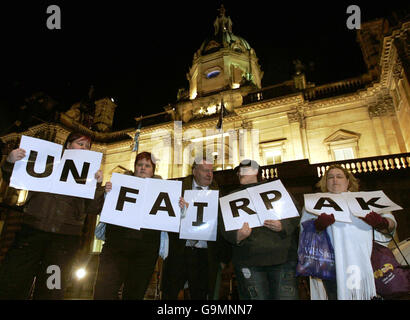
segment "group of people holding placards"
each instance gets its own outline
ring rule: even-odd
[[[213,163],[202,157],[195,159],[192,168],[192,174],[182,181],[164,180],[155,174],[156,160],[150,152],[137,153],[133,170],[122,175],[113,173],[110,181],[102,187],[101,153],[90,151],[92,140],[87,134],[75,132],[69,135],[64,146],[41,140],[23,136],[19,148],[12,150],[2,165],[3,179],[16,188],[30,190],[24,208],[22,227],[0,268],[0,299],[27,299],[35,278],[34,299],[64,299],[64,287],[68,281],[84,223],[87,214],[101,214],[100,220],[105,229],[104,239],[94,291],[94,299],[143,299],[159,256],[164,259],[161,276],[161,291],[163,300],[176,300],[180,291],[188,287],[190,300],[211,300],[219,298],[218,274],[232,261],[240,299],[299,299],[297,273],[299,239],[305,221],[314,220],[316,232],[327,232],[334,250],[337,277],[332,281],[310,277],[311,299],[371,299],[377,296],[370,259],[374,233],[375,240],[385,241],[390,239],[384,234],[394,234],[397,224],[390,211],[402,209],[380,192],[358,192],[358,181],[349,171],[338,165],[330,166],[319,182],[321,193],[306,194],[303,209],[279,180],[263,181],[260,166],[254,160],[244,160],[233,170],[238,178],[238,188],[228,193],[222,191],[213,179]],[[349,282],[348,268],[357,265],[361,273],[360,283],[353,288],[345,283]],[[61,282],[50,283],[50,266],[57,266],[61,272]]]

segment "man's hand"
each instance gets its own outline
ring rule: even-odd
[[[184,207],[188,208],[189,204],[189,203],[185,201],[183,197],[180,197],[179,200],[179,205],[182,210]]]

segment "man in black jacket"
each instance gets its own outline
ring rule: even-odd
[[[185,283],[188,282],[190,297],[193,300],[213,300],[215,289],[218,270],[222,262],[222,266],[228,262],[230,246],[218,233],[216,241],[203,241],[179,239],[179,234],[169,232],[169,255],[164,261],[163,265],[162,282],[162,299],[167,300],[176,300],[178,296],[179,291],[184,288]],[[218,190],[218,186],[213,180],[213,164],[204,158],[194,160],[192,168],[192,174],[184,179],[182,186],[183,192],[186,190]]]

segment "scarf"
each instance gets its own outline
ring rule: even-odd
[[[367,224],[362,220],[351,214],[352,223],[336,222],[326,229],[328,233],[335,252],[336,277],[337,285],[337,296],[338,300],[368,300],[376,295],[376,291],[373,270],[371,263],[372,242],[372,227]],[[326,293],[321,279],[310,277],[311,300],[323,300],[327,299]],[[318,216],[306,212],[304,208],[301,223],[309,219],[316,219]]]
[[[371,263],[372,243],[372,227],[367,224],[362,220],[351,214],[352,223],[336,222],[327,229],[334,248],[335,254],[336,275],[337,287],[337,294],[338,300],[369,300],[376,295],[376,291],[373,270]]]

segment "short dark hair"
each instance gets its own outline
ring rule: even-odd
[[[150,161],[152,165],[153,169],[153,173],[155,173],[156,164],[156,160],[154,156],[149,152],[142,152],[138,154],[137,155],[134,164],[134,171],[138,161],[142,159],[145,159]]]

